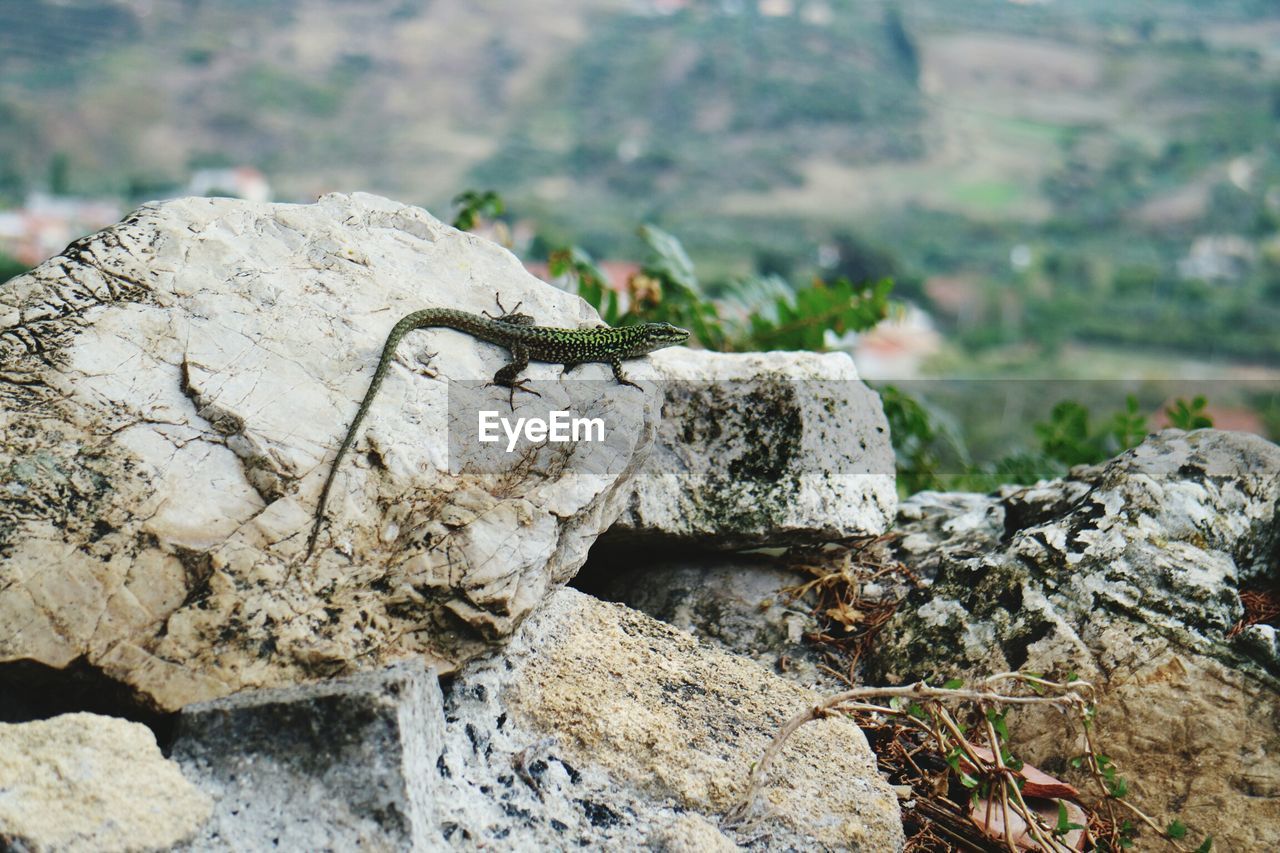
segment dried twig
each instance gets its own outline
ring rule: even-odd
[[[899,686],[856,688],[840,693],[795,714],[782,727],[752,769],[744,796],[726,818],[732,823],[745,821],[776,757],[792,734],[806,723],[834,715],[847,715],[874,732],[895,721],[887,743],[878,743],[877,755],[894,752],[899,756],[898,768],[915,768],[912,788],[918,799],[911,804],[922,817],[935,819],[911,840],[908,849],[990,849],[990,836],[967,837],[963,825],[966,809],[944,796],[927,790],[928,775],[915,760],[930,743],[958,777],[973,804],[986,799],[986,820],[980,825],[990,831],[997,814],[1003,822],[1002,848],[1014,853],[1020,849],[1013,829],[1019,822],[1026,825],[1027,844],[1055,853],[1074,853],[1076,848],[1067,844],[1068,831],[1076,827],[1060,817],[1058,826],[1050,826],[1023,794],[1022,765],[1008,751],[1002,715],[995,714],[995,708],[1048,706],[1071,712],[1084,724],[1086,761],[1111,816],[1087,815],[1089,827],[1081,827],[1084,842],[1105,842],[1110,849],[1118,849],[1123,837],[1114,815],[1115,802],[1131,812],[1177,850],[1186,851],[1165,829],[1107,786],[1106,771],[1099,761],[1092,731],[1094,685],[1084,681],[1057,682],[1035,675],[1007,671],[982,679],[971,687],[934,687],[925,682]],[[969,707],[980,712],[981,725],[971,731],[960,724],[949,706]],[[910,730],[925,740],[913,750],[902,743]],[[980,748],[971,736],[980,731],[985,744]],[[1032,688],[1034,695],[1017,692],[1020,688]]]

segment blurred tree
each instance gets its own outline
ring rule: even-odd
[[[55,152],[51,159],[49,167],[49,192],[55,195],[65,195],[69,193],[69,173],[70,169],[69,158],[65,152]]]
[[[850,232],[842,232],[833,236],[837,257],[834,266],[827,271],[832,279],[845,279],[856,284],[892,279],[895,283],[895,296],[920,302],[923,298],[923,282],[920,276],[905,272],[899,259],[892,251]]]
[[[906,77],[918,86],[920,76],[920,66],[918,50],[914,39],[908,30],[903,19],[900,8],[895,4],[888,9],[885,15],[885,30],[888,42],[900,64]]]

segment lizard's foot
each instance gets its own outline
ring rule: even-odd
[[[521,379],[510,383],[500,382],[492,382],[486,383],[486,387],[507,387],[509,390],[509,405],[512,411],[514,411],[514,394],[516,390],[524,391],[538,397],[543,395],[526,385],[526,380]]]
[[[620,360],[616,359],[610,362],[610,364],[615,379],[617,383],[643,390],[640,385],[628,379],[623,372]]]
[[[495,293],[495,302],[501,314],[497,316],[493,315],[486,311],[481,312],[487,317],[491,319],[510,322],[509,318],[516,316],[528,316],[526,315],[518,315],[519,308],[523,303],[523,301],[518,302],[514,308],[509,311],[504,307],[500,299],[500,294]]]

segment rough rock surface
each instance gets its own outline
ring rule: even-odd
[[[780,564],[776,558],[750,554],[701,555],[690,557],[663,556],[619,569],[617,560],[606,557],[601,566],[594,555],[572,584],[579,589],[609,601],[619,602],[689,633],[728,652],[748,658],[795,683],[830,694],[848,688],[845,683],[818,668],[828,662],[820,650],[804,638],[821,627],[808,602],[793,600],[789,592],[812,578]]]
[[[210,799],[191,785],[173,763],[162,756],[151,731],[143,725],[111,717],[80,713],[20,724],[0,724],[0,850],[105,853],[166,849],[193,836],[211,813]]]
[[[1071,671],[1100,685],[1098,736],[1142,807],[1216,838],[1218,850],[1280,849],[1280,660],[1274,628],[1260,624],[1228,637],[1242,614],[1241,589],[1277,587],[1280,575],[1280,448],[1253,435],[1207,430],[1186,433],[1168,429],[1103,466],[1074,469],[1070,477],[1024,489],[1006,488],[994,496],[916,495],[900,508],[898,557],[932,583],[909,599],[883,633],[872,676],[892,679],[1021,669],[1064,675]],[[1055,713],[1009,717],[1019,756],[1050,769],[1083,750]]]
[[[894,455],[880,398],[859,379],[852,359],[845,353],[761,353],[723,354],[674,349],[654,353],[651,360],[663,379],[664,399],[656,447],[633,484],[628,506],[607,535],[612,540],[639,537],[697,542],[700,547],[749,547],[773,544],[819,543],[881,533],[892,523],[897,504]]]
[[[314,686],[248,692],[185,709],[173,753],[190,778],[216,798],[214,817],[190,847],[195,850],[290,849],[647,849],[673,850],[850,848],[869,851],[899,850],[903,839],[896,797],[879,776],[860,729],[835,718],[803,728],[781,756],[763,815],[747,826],[724,826],[721,817],[737,800],[754,762],[784,719],[816,697],[745,661],[708,649],[677,630],[630,610],[565,588],[517,631],[505,651],[472,660],[448,681],[442,699],[433,679],[417,662]]]
[[[511,630],[553,589],[575,574],[593,540],[615,519],[652,441],[658,392],[589,382],[544,383],[543,398],[519,396],[517,408],[541,403],[609,419],[609,442],[535,447],[497,471],[473,471],[446,451],[446,388],[467,386],[498,410],[507,408],[506,389],[478,387],[508,360],[505,350],[452,330],[411,333],[336,481],[317,556],[303,562],[303,548],[322,482],[395,320],[426,306],[494,311],[495,293],[546,325],[593,326],[600,322],[584,301],[535,280],[505,249],[444,225],[423,210],[359,194],[326,196],[314,205],[256,204],[230,199],[187,199],[148,205],[0,289],[0,661],[27,659],[58,668],[79,660],[132,687],[159,709],[169,710],[248,687],[286,684],[421,654],[446,670]],[[533,363],[525,374],[533,380],[558,377],[562,366]],[[606,379],[606,365],[584,365],[574,377]],[[640,360],[627,368],[635,380],[653,377]]]
[[[714,827],[682,819],[692,813],[715,825],[743,792],[749,771],[783,721],[818,696],[788,683],[751,662],[702,646],[687,634],[634,611],[565,588],[518,631],[501,658],[482,658],[465,666],[446,696],[451,728],[469,734],[464,742],[455,737],[443,763],[463,793],[443,800],[472,835],[471,843],[533,837],[557,849],[584,843],[596,848],[631,849],[647,844],[687,850],[682,839],[705,838]],[[903,840],[897,797],[879,775],[861,729],[835,718],[802,728],[784,750],[763,796],[767,814],[752,826],[719,829],[737,844],[770,849],[850,848],[867,851],[900,850]],[[484,780],[495,772],[508,774],[514,765],[516,779],[486,791]]]
[[[435,675],[416,660],[382,670],[308,686],[250,691],[184,708],[172,754],[190,780],[214,799],[213,815],[187,849],[195,851],[303,850],[419,850],[432,848],[439,779],[436,764],[442,741],[441,695]]]

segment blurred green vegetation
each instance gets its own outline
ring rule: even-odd
[[[26,272],[30,269],[24,264],[16,259],[0,251],[0,284],[16,276]]]
[[[989,491],[1006,484],[1026,485],[1066,475],[1072,466],[1101,463],[1141,443],[1152,429],[1147,416],[1151,399],[1168,399],[1169,382],[1143,390],[1144,404],[1136,393],[1127,395],[1123,407],[1097,419],[1095,402],[1114,396],[1113,382],[1052,383],[989,379],[968,383],[945,379],[879,387],[895,453],[898,490],[904,496],[923,490]],[[849,334],[870,330],[889,315],[893,279],[877,276],[893,266],[892,258],[873,251],[849,253],[846,268],[855,278],[793,282],[780,270],[705,284],[678,237],[647,224],[638,233],[649,249],[646,261],[624,282],[612,281],[583,248],[575,246],[548,250],[548,274],[583,297],[610,326],[660,320],[691,329],[693,344],[717,351],[822,350],[849,344]],[[455,223],[472,230],[503,215],[506,205],[497,192],[468,190],[455,196]],[[1187,430],[1213,427],[1205,394],[1172,398],[1162,407],[1166,425]],[[1244,398],[1230,400],[1257,414],[1274,438],[1280,427],[1280,393],[1244,382]],[[1084,399],[1058,399],[1041,421],[1026,416],[1056,393],[1080,393]],[[1003,409],[1006,423],[992,417],[991,409]],[[858,245],[855,238],[845,236],[849,248]]]
[[[551,275],[568,277],[578,293],[612,325],[646,322],[667,322],[690,329],[694,340],[705,348],[721,351],[824,350],[838,337],[872,328],[888,314],[891,279],[861,280],[856,284],[843,277],[828,282],[817,278],[802,287],[794,287],[776,274],[720,282],[714,289],[714,297],[701,285],[689,255],[676,237],[648,224],[639,230],[649,249],[649,259],[619,292],[582,248],[573,247],[552,252],[549,265]]]
[[[1099,464],[1141,443],[1151,430],[1136,396],[1128,395],[1123,408],[1097,420],[1089,407],[1073,399],[1056,402],[1046,420],[1032,424],[1035,440],[1029,448],[1006,451],[990,461],[976,462],[964,434],[950,414],[916,395],[889,384],[880,390],[896,456],[898,490],[903,497],[922,490],[990,491],[1004,485],[1030,485],[1038,481],[1065,476],[1073,466]],[[1213,419],[1206,413],[1207,400],[1198,394],[1194,399],[1176,398],[1163,411],[1171,426],[1187,430],[1213,427]]]
[[[498,151],[471,170],[472,182],[503,187],[512,198],[551,175],[563,175],[574,181],[578,202],[609,213],[614,224],[663,216],[730,191],[763,191],[800,184],[799,163],[818,152],[860,162],[908,159],[922,154],[919,60],[911,34],[900,16],[845,3],[831,20],[819,25],[795,16],[762,16],[746,3],[742,15],[718,14],[711,3],[695,3],[686,11],[669,16],[596,15],[589,36],[561,66],[542,97],[522,109],[511,134]],[[617,249],[616,232],[577,230],[594,250],[611,253]]]

